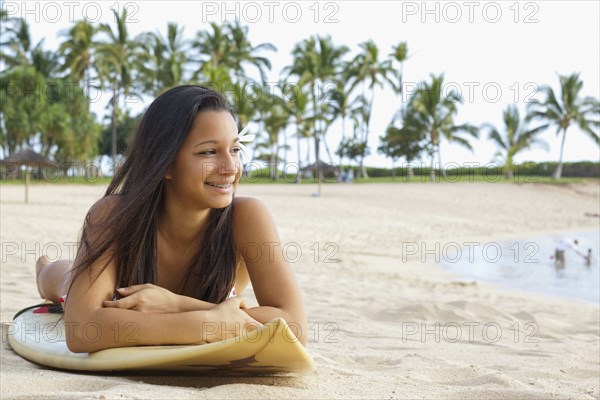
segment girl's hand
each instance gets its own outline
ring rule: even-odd
[[[207,312],[208,317],[203,323],[202,329],[205,341],[210,343],[224,340],[233,337],[239,336],[262,326],[263,325],[251,317],[244,311],[247,307],[242,298],[237,296],[226,300]]]
[[[116,291],[122,298],[110,301],[103,301],[103,306],[116,308],[127,309],[149,313],[173,313],[180,312],[180,296],[164,288],[151,284],[144,284],[142,285],[136,285],[124,288],[118,288]]]

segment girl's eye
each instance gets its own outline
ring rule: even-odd
[[[216,154],[216,151],[214,150],[207,150],[202,152],[196,153],[199,155],[212,155]],[[242,151],[241,147],[234,147],[231,151],[236,154],[240,153]]]

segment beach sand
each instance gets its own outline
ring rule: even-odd
[[[12,351],[3,333],[1,361],[0,398],[124,399],[128,398],[293,399],[550,399],[599,399],[599,305],[571,299],[515,291],[488,283],[472,283],[439,267],[431,250],[444,244],[518,239],[554,233],[599,230],[600,219],[583,215],[599,212],[600,188],[597,182],[570,185],[462,183],[324,185],[322,197],[311,197],[314,185],[243,185],[237,195],[257,197],[269,206],[278,226],[282,241],[302,289],[310,323],[308,350],[315,359],[316,369],[304,375],[258,376],[201,376],[174,374],[98,374],[55,371],[27,362]],[[88,207],[103,194],[104,186],[66,185],[35,185],[30,188],[30,204],[24,206],[22,185],[1,185],[0,215],[2,249],[1,282],[1,321],[7,323],[18,309],[39,302],[34,281],[35,259],[45,250],[54,258],[59,247],[64,259],[72,250]],[[250,289],[243,294],[250,303],[256,302]]]

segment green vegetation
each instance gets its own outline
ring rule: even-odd
[[[600,182],[600,162],[563,163],[563,176],[559,181],[551,176],[559,163],[536,163],[530,162],[521,164],[514,164],[511,177],[506,175],[504,166],[491,164],[487,167],[459,168],[452,168],[445,171],[435,171],[435,182],[457,183],[456,182],[520,183],[553,183],[562,184],[589,181]],[[429,168],[424,165],[420,166],[415,163],[412,168],[400,167],[393,169],[366,167],[369,178],[355,178],[353,182],[361,184],[368,183],[417,183],[430,182],[431,172]],[[108,184],[112,178],[108,176],[91,175],[87,176],[61,176],[54,167],[34,173],[30,178],[30,184]],[[262,168],[258,169],[249,167],[240,180],[240,184],[297,184],[297,175],[296,170],[291,168],[286,174],[281,171],[276,171],[272,168]],[[21,184],[25,182],[23,175],[20,179],[0,179],[0,184]],[[336,175],[331,174],[324,174],[323,184],[337,183]],[[316,184],[318,180],[313,176],[301,178],[300,184]],[[343,165],[344,169],[354,168],[358,170],[356,166]],[[97,170],[89,169],[94,172]]]
[[[33,146],[45,157],[59,165],[99,163],[100,156],[110,156],[115,164],[122,155],[140,117],[132,114],[129,105],[132,101],[146,101],[175,86],[183,84],[204,84],[224,93],[237,110],[239,130],[251,123],[257,139],[252,145],[253,159],[288,164],[289,140],[295,139],[298,151],[291,159],[305,167],[323,161],[323,148],[328,164],[348,163],[355,167],[358,181],[387,175],[364,165],[364,158],[374,150],[391,159],[394,166],[401,161],[410,165],[426,157],[430,168],[390,169],[391,176],[421,175],[427,173],[431,181],[438,181],[437,176],[452,177],[455,172],[449,169],[435,170],[435,164],[442,165],[441,143],[455,143],[472,150],[472,141],[485,130],[498,149],[496,157],[501,166],[501,173],[509,178],[522,174],[513,166],[515,156],[524,150],[541,143],[538,134],[553,125],[562,136],[560,159],[553,167],[553,177],[597,176],[597,169],[562,165],[567,129],[576,124],[599,145],[600,103],[596,98],[580,98],[582,83],[577,73],[560,77],[560,95],[547,86],[542,90],[546,97],[542,103],[534,103],[522,114],[514,105],[503,110],[504,128],[500,129],[486,124],[480,126],[454,122],[463,99],[454,91],[444,90],[444,74],[432,74],[429,80],[421,83],[405,105],[403,101],[404,64],[410,60],[408,43],[399,41],[386,56],[371,39],[361,43],[356,53],[342,44],[336,44],[330,36],[312,36],[299,41],[292,50],[290,64],[280,72],[281,80],[275,86],[265,81],[272,64],[267,56],[278,50],[270,43],[251,44],[248,28],[237,23],[211,24],[188,39],[184,38],[184,27],[168,22],[165,32],[145,32],[134,37],[128,31],[127,7],[120,13],[114,12],[113,24],[93,25],[86,21],[77,21],[63,33],[58,52],[44,51],[43,40],[34,44],[26,20],[4,16],[0,29],[0,143],[5,157]],[[371,119],[376,90],[389,86],[398,97],[399,108],[392,116],[385,132],[371,132]],[[335,120],[342,122],[342,138],[332,150],[326,138]],[[109,98],[106,115],[98,116],[91,112],[90,105],[107,94]],[[258,181],[288,180],[273,169]],[[378,134],[380,144],[371,150],[367,144],[372,134]],[[306,148],[306,154],[299,153],[302,141]],[[332,181],[320,172],[320,181]],[[0,171],[5,179],[7,167]],[[551,163],[538,164],[548,169]]]
[[[600,146],[600,136],[592,129],[600,127],[600,120],[596,119],[600,112],[600,103],[597,98],[588,97],[583,99],[579,96],[583,83],[579,78],[579,74],[573,74],[569,76],[559,76],[561,93],[558,98],[551,87],[545,87],[546,99],[542,104],[532,103],[528,119],[540,119],[548,123],[557,127],[557,135],[562,132],[562,137],[559,160],[553,176],[556,179],[561,178],[563,165],[563,154],[567,131],[571,124],[577,125],[591,138]]]

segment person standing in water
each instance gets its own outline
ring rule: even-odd
[[[579,251],[578,244],[579,246],[579,241],[576,239],[569,238],[567,239],[561,239],[556,247],[554,259],[555,259],[555,264],[557,268],[564,268],[565,264],[565,251],[571,250],[577,254],[585,259],[585,255]]]

